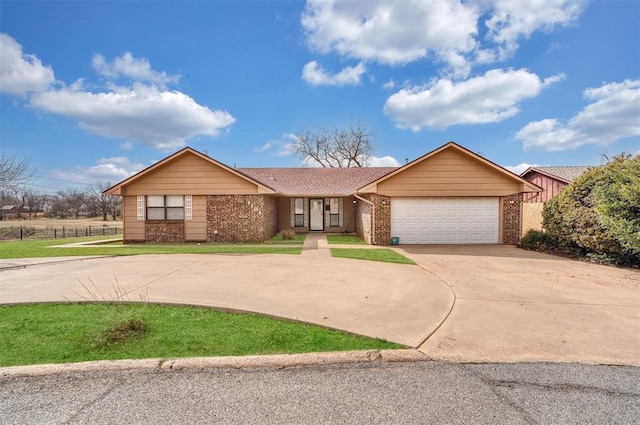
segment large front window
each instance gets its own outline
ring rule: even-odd
[[[184,220],[184,197],[181,195],[147,195],[147,220]]]

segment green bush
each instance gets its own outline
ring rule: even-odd
[[[518,247],[525,249],[537,251],[544,251],[551,250],[557,248],[558,243],[555,237],[548,233],[537,230],[531,229],[523,236],[518,244]]]
[[[557,239],[559,244],[566,247],[576,247],[593,257],[604,256],[619,264],[630,265],[640,265],[640,156],[621,155],[616,157],[607,165],[589,170],[569,185],[556,197],[546,204],[543,210],[543,226],[547,232]]]

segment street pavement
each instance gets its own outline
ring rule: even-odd
[[[58,374],[36,377],[16,377],[0,378],[0,424],[200,424],[222,423],[227,424],[363,424],[538,424],[636,424],[640,416],[640,368],[568,364],[454,364],[420,361],[408,363],[390,363],[382,362],[284,368],[214,369],[144,369]]]

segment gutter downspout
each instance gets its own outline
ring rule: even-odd
[[[376,244],[375,235],[375,205],[370,201],[366,199],[361,197],[356,193],[354,193],[354,197],[370,205],[371,207],[372,214],[371,221],[371,245],[375,245]]]

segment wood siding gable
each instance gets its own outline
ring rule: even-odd
[[[406,165],[395,172],[361,189],[361,192],[367,192],[392,197],[405,196],[409,197],[432,196],[445,196],[449,197],[462,196],[504,196],[520,192],[539,191],[540,189],[525,180],[487,160],[465,149],[454,143],[450,142],[442,147]]]
[[[524,175],[524,178],[542,188],[542,192],[528,194],[524,196],[524,202],[531,203],[545,203],[560,193],[569,183],[561,179],[536,171],[530,171]]]
[[[140,172],[107,190],[107,194],[132,196],[137,195],[167,195],[176,194],[209,195],[252,194],[274,194],[274,190],[255,181],[239,172],[200,153],[190,148],[186,148],[181,151]]]

